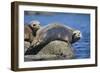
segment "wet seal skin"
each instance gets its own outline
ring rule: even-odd
[[[81,32],[78,30],[76,30],[65,25],[57,23],[54,23],[47,25],[43,27],[42,27],[37,31],[35,40],[32,41],[31,46],[35,46],[33,45],[37,46],[36,45],[44,43],[49,42],[56,40],[61,40],[72,44],[78,41],[82,36]]]

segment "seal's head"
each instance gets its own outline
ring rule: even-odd
[[[40,29],[40,22],[36,20],[34,20],[30,22],[30,26],[31,26],[33,30],[38,31],[36,30]]]
[[[71,43],[73,43],[77,41],[82,37],[82,33],[78,30],[75,30],[74,32],[73,30],[72,41]]]

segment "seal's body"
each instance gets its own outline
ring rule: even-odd
[[[73,43],[80,39],[81,35],[80,31],[77,30],[76,32],[76,30],[62,24],[56,23],[52,23],[54,24],[50,24],[43,27],[38,30],[36,36],[35,41],[32,42],[31,47],[33,44],[37,45],[43,43],[48,43],[55,40],[59,40],[67,42],[72,44]]]

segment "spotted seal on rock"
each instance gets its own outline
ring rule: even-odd
[[[48,43],[52,41],[57,40],[65,41],[65,42],[73,44],[74,42],[78,41],[81,37],[82,36],[80,31],[69,27],[63,24],[57,23],[51,23],[53,24],[49,24],[41,28],[37,31],[35,40],[33,42],[32,40],[31,46],[35,44],[36,45],[44,43]]]

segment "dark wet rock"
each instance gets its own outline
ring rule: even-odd
[[[30,46],[30,42],[24,41],[24,52],[26,52]]]

